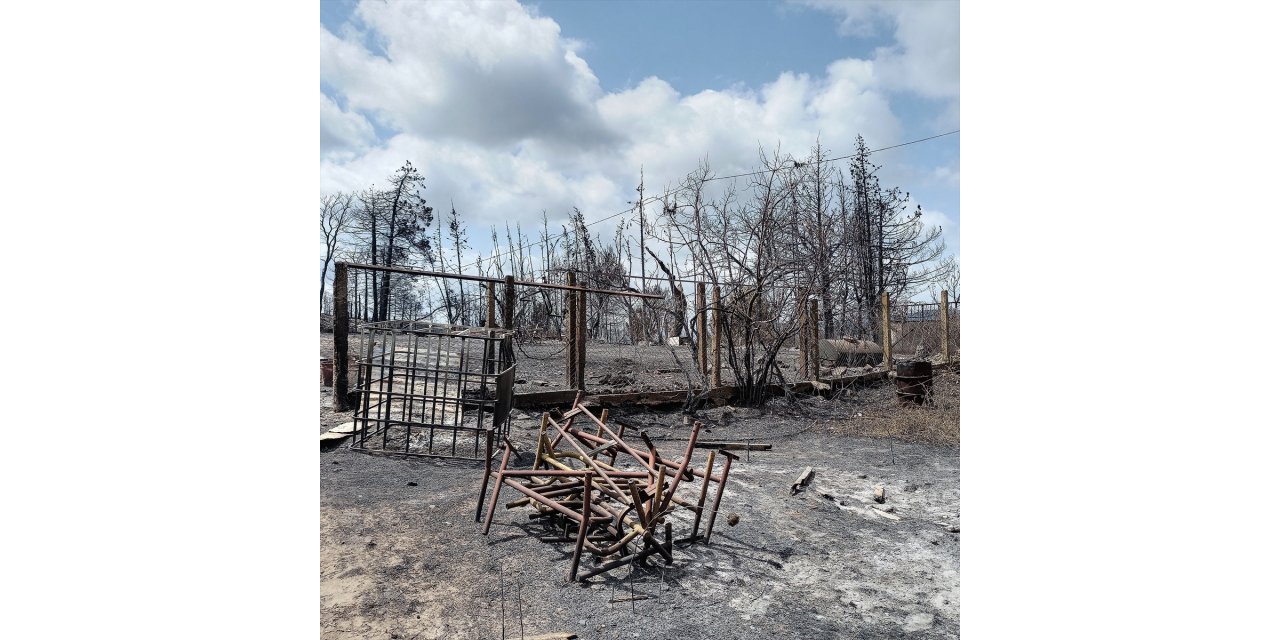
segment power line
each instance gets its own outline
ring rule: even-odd
[[[661,195],[641,200],[635,206],[584,224],[585,228],[628,213],[635,210],[636,206],[641,206],[662,200],[676,191],[668,190]],[[906,146],[959,133],[958,129],[952,131],[873,150],[868,151],[868,154]],[[553,239],[549,237],[544,240],[540,240],[495,254],[485,260],[497,260],[523,249],[543,244]],[[707,182],[771,173],[776,170],[760,170],[745,173],[709,178]],[[857,152],[847,155],[821,160],[818,164],[853,158]],[[567,237],[567,231],[554,238],[559,239]],[[805,166],[796,164],[793,159],[793,166]]]

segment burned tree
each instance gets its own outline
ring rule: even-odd
[[[336,258],[340,239],[347,232],[356,212],[356,195],[348,192],[325,195],[321,200],[320,217],[320,226],[325,249],[322,267],[320,297],[321,313],[325,311],[325,291],[329,267]]]
[[[880,168],[871,163],[865,142],[860,135],[856,143],[856,152],[850,163],[851,184],[842,184],[841,212],[848,220],[844,230],[844,262],[849,268],[848,278],[853,285],[849,305],[856,309],[846,323],[847,329],[860,335],[883,339],[878,320],[880,295],[887,293],[892,301],[909,297],[928,285],[944,279],[955,269],[953,257],[944,256],[946,249],[941,227],[926,228],[921,220],[924,214],[918,204],[914,211],[909,211],[910,195],[895,187],[883,188],[875,172]]]
[[[381,194],[387,211],[386,236],[382,265],[387,266],[402,264],[407,256],[407,248],[400,242],[419,243],[427,242],[426,231],[432,221],[433,207],[427,207],[419,192],[426,179],[407,161],[389,180],[392,187]],[[379,319],[388,320],[391,294],[391,274],[385,271],[382,276]]]
[[[674,206],[667,209],[666,220],[681,249],[689,252],[697,273],[722,290],[718,329],[725,338],[726,358],[735,378],[740,402],[756,405],[763,404],[770,380],[784,381],[776,360],[780,350],[798,331],[793,284],[804,272],[795,252],[787,248],[792,183],[784,176],[785,161],[776,154],[768,158],[761,152],[763,170],[752,177],[746,196],[740,200],[732,182],[716,200],[708,199],[705,186],[713,179],[704,164],[684,181],[683,200],[690,206]]]
[[[359,203],[351,227],[356,240],[352,254],[371,263],[386,266],[408,266],[415,256],[421,256],[430,264],[433,252],[428,230],[433,221],[433,208],[426,205],[419,191],[426,179],[407,161],[403,166],[388,179],[389,189],[378,189],[372,186],[355,196]],[[355,285],[362,289],[366,298],[371,295],[373,304],[364,306],[372,311],[371,318],[376,321],[389,319],[393,296],[404,299],[404,293],[393,294],[391,273],[380,274],[364,273]]]

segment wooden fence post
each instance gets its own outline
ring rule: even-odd
[[[587,302],[587,295],[585,289],[577,292],[576,308],[578,315],[576,323],[576,347],[577,351],[576,362],[576,390],[585,391],[586,344],[587,340],[587,324],[586,320]]]
[[[948,290],[942,290],[941,295],[940,312],[940,316],[942,337],[941,348],[943,358],[947,365],[951,363],[949,339],[949,315],[948,294]]]
[[[812,370],[811,379],[816,381],[819,377],[820,373],[819,340],[819,327],[818,300],[814,298],[809,301],[809,325],[811,334],[810,337],[810,354],[809,358]]]
[[[513,274],[505,276],[504,297],[505,302],[503,312],[503,328],[510,330],[514,330],[514,325],[516,298],[516,293]]]
[[[890,302],[888,292],[881,293],[882,317],[882,347],[885,371],[892,371],[892,337],[890,319]]]
[[[714,285],[712,292],[712,359],[711,386],[716,387],[721,386],[721,324],[722,320],[721,313],[721,291],[719,285]]]
[[[495,298],[496,298],[495,283],[491,282],[485,283],[486,293],[486,328],[492,328],[496,327]]]
[[[565,384],[571,388],[576,388],[577,377],[576,372],[577,349],[575,341],[577,316],[576,307],[577,296],[575,291],[566,291],[565,296],[566,322],[566,380]],[[576,286],[576,277],[572,269],[567,275],[566,283],[570,286]]]
[[[488,334],[490,338],[494,337],[494,332],[492,331],[496,326],[496,321],[495,304],[496,296],[495,283],[491,281],[484,283],[486,294],[486,320],[485,327],[490,330]],[[485,343],[485,372],[488,374],[496,373],[497,364],[496,361],[496,346],[493,340],[487,340]]]
[[[353,409],[348,401],[349,382],[348,375],[348,344],[349,322],[348,293],[348,268],[346,262],[337,262],[335,266],[333,290],[334,306],[334,333],[333,364],[335,371],[332,405],[338,413]]]
[[[708,335],[706,287],[705,282],[699,281],[695,286],[697,307],[696,312],[698,336],[698,368],[701,374],[705,376],[708,372]]]
[[[807,344],[809,338],[807,302],[807,293],[801,288],[796,291],[797,299],[797,322],[799,323],[798,342],[799,355],[798,362],[798,369],[801,379],[809,377],[808,348]]]

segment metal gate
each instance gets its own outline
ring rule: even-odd
[[[353,449],[410,455],[484,460],[490,429],[498,442],[507,434],[514,387],[514,357],[510,331],[411,321],[389,321],[365,324],[361,329],[357,385],[360,400],[354,415],[355,435],[351,445]]]

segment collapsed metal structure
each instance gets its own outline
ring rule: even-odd
[[[576,535],[568,580],[582,580],[657,554],[667,563],[672,563],[673,518],[679,507],[693,513],[692,530],[682,541],[710,540],[731,465],[738,456],[723,450],[710,451],[703,469],[694,467],[692,457],[702,423],[695,421],[682,458],[675,460],[663,457],[643,430],[639,433],[647,451],[640,451],[623,441],[624,424],[615,430],[607,424],[607,408],[598,417],[581,404],[580,393],[571,409],[558,419],[544,413],[531,469],[509,468],[514,448],[508,439],[502,438],[504,449],[498,469],[493,469],[490,455],[485,457],[486,466],[474,519],[479,523],[491,478],[494,483],[482,532],[487,536],[503,487],[511,487],[524,496],[504,505],[509,509],[527,505],[535,510],[530,519],[548,518],[564,531],[565,539],[576,526]],[[703,534],[699,530],[711,482],[717,486]],[[579,573],[583,551],[591,553],[599,563]],[[718,474],[715,470],[716,457],[723,457]],[[680,488],[688,489],[683,497],[677,493]],[[495,439],[489,439],[488,448],[491,452]],[[696,501],[692,497],[696,481]]]
[[[365,324],[362,329],[357,384],[359,401],[354,414],[355,432],[351,447],[356,449],[421,456],[480,459],[493,435],[504,438],[509,428],[509,415],[514,389],[514,359],[510,332],[491,328],[465,327],[422,322],[392,321]]]

